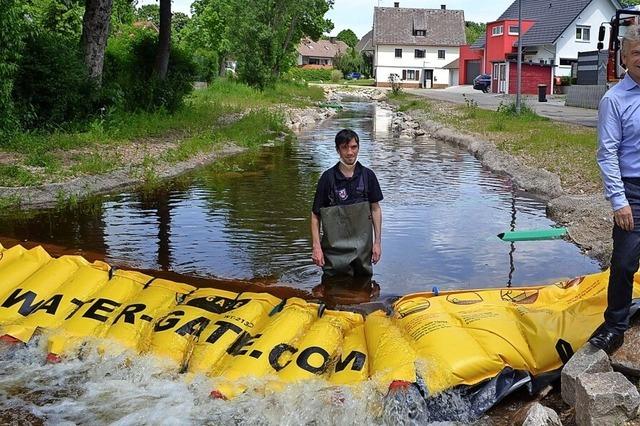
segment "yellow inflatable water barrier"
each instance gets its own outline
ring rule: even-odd
[[[99,350],[106,353],[126,351],[154,354],[163,359],[166,366],[187,373],[211,376],[214,397],[230,399],[247,390],[265,391],[251,387],[259,377],[268,389],[278,389],[292,382],[315,379],[325,380],[328,384],[354,386],[370,380],[384,393],[391,386],[415,386],[428,401],[447,389],[459,389],[472,402],[476,397],[478,414],[519,386],[528,385],[557,371],[602,322],[606,303],[607,271],[545,286],[411,294],[400,298],[386,311],[379,310],[368,314],[324,309],[323,305],[296,298],[283,300],[266,293],[237,293],[211,288],[196,288],[189,285],[151,277],[140,272],[116,270],[100,260],[92,263],[78,256],[51,257],[42,247],[27,249],[19,245],[6,249],[0,245],[0,339],[6,342],[27,342],[38,332],[46,339],[49,361],[57,361],[76,351],[86,340],[100,338]],[[635,282],[634,298],[640,297],[640,284]]]

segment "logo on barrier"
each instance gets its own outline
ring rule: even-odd
[[[572,278],[574,279],[559,282],[555,284],[558,287],[562,289],[566,289],[579,285],[585,278],[585,276],[579,276],[581,277]]]
[[[502,300],[509,302],[520,304],[531,304],[535,303],[538,298],[539,294],[539,290],[501,290],[501,296]]]
[[[398,311],[400,318],[404,318],[410,315],[427,310],[430,306],[430,300],[426,300],[418,304],[410,307],[405,310],[402,309]]]
[[[200,308],[212,313],[224,313],[240,307],[248,303],[251,299],[241,299],[239,300],[227,298],[220,296],[211,296],[207,297],[201,297],[192,299],[186,302],[186,306],[190,306]]]
[[[470,293],[465,293],[451,294],[447,296],[446,300],[452,304],[461,305],[470,305],[482,302],[483,298],[478,293],[474,292],[468,292]]]

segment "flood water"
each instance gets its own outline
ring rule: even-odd
[[[545,215],[545,204],[515,190],[509,178],[491,173],[467,152],[427,137],[413,139],[394,136],[390,131],[391,111],[369,103],[352,102],[336,117],[302,133],[296,142],[284,142],[224,160],[169,182],[164,188],[153,192],[128,191],[87,203],[72,211],[41,211],[27,218],[0,218],[0,236],[55,244],[104,254],[109,263],[123,267],[175,272],[189,276],[246,279],[259,278],[306,290],[320,284],[321,270],[311,263],[309,217],[315,186],[321,172],[337,162],[333,139],[339,128],[353,128],[361,137],[360,161],[374,170],[383,190],[383,258],[374,269],[374,280],[379,284],[381,296],[429,290],[436,286],[441,289],[494,287],[545,283],[599,270],[597,262],[583,255],[575,245],[563,240],[508,243],[496,238],[498,233],[510,230],[547,228],[554,225]]]
[[[373,275],[380,288],[380,297],[441,288],[491,287],[540,283],[597,271],[599,264],[581,254],[577,247],[564,240],[509,243],[500,241],[495,234],[512,229],[545,228],[554,225],[546,217],[543,203],[514,190],[510,180],[487,171],[469,153],[428,138],[410,139],[395,137],[389,131],[391,112],[368,103],[348,103],[345,111],[317,128],[302,133],[297,142],[284,142],[222,161],[172,181],[162,189],[149,193],[134,191],[112,195],[63,211],[48,210],[17,218],[4,215],[0,220],[0,242],[7,238],[48,243],[104,255],[107,261],[116,266],[175,272],[191,276],[247,279],[258,278],[308,292],[320,282],[320,272],[310,260],[309,213],[319,173],[336,162],[333,138],[338,129],[349,126],[361,135],[360,161],[375,171],[383,189],[383,256]],[[306,382],[269,395],[245,394],[229,402],[208,398],[213,384],[204,377],[191,378],[160,368],[151,356],[98,356],[94,343],[89,342],[78,356],[57,364],[45,364],[46,338],[36,337],[25,347],[5,347],[0,341],[0,423],[29,424],[261,424],[328,424],[410,424],[416,417],[416,404],[402,400],[390,405],[383,395],[370,387],[336,389],[319,382]],[[442,408],[459,412],[466,409],[454,395],[444,399]]]

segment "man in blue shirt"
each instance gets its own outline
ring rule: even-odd
[[[629,325],[629,314],[632,297],[634,275],[638,269],[640,257],[640,26],[630,26],[622,40],[621,58],[627,69],[626,76],[605,94],[599,106],[597,161],[601,171],[606,197],[611,202],[614,218],[613,241],[613,249],[608,290],[608,305],[604,315],[604,326],[590,339],[590,343],[608,353],[612,352],[622,345],[624,333]]]

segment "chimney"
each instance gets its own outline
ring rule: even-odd
[[[394,2],[394,6],[395,8],[399,8],[399,2]]]
[[[443,4],[440,6],[441,10],[446,10],[446,6],[447,5]]]

